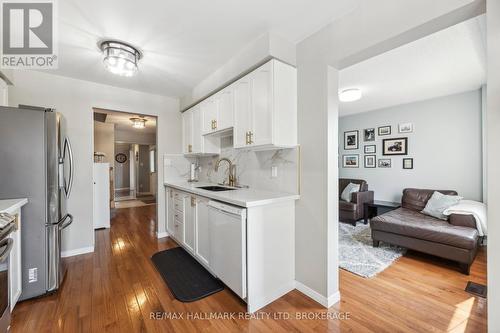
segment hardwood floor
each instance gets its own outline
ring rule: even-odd
[[[328,311],[298,291],[293,291],[266,307],[252,319],[238,318],[244,316],[245,304],[227,289],[204,299],[191,303],[181,303],[173,297],[150,260],[151,255],[158,251],[177,246],[171,239],[155,239],[155,206],[120,209],[114,211],[110,230],[96,231],[96,247],[94,253],[67,258],[68,272],[64,283],[59,293],[38,299],[21,302],[14,308],[11,332],[222,332],[248,331],[253,332],[431,332],[486,332],[486,300],[468,294],[463,290],[468,280],[486,284],[486,255],[484,250],[480,251],[469,276],[462,275],[452,263],[416,253],[409,253],[375,278],[365,279],[344,271],[340,270],[341,301]],[[235,318],[207,319],[211,312],[222,316],[226,311]],[[151,319],[154,312],[163,312],[170,314],[170,318]],[[349,318],[342,320],[334,319],[337,311]],[[309,316],[299,321],[296,317],[305,315]],[[329,320],[316,317],[331,315]],[[288,314],[292,319],[283,320]]]

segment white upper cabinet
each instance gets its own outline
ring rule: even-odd
[[[203,119],[203,134],[211,133],[217,130],[217,104],[215,98],[211,97],[200,103],[201,111]]]
[[[234,148],[267,149],[292,147],[297,145],[297,92],[296,69],[276,60],[271,60],[236,82],[234,89],[234,112],[235,116],[234,129]]]
[[[225,130],[233,127],[234,123],[234,108],[233,91],[232,87],[228,87],[214,95],[217,107],[217,117],[215,125],[217,131]]]
[[[293,147],[297,145],[297,80],[295,68],[277,60],[273,59],[243,77],[190,109],[183,113],[183,130],[184,144],[183,153],[188,154],[218,154],[220,150],[220,136],[231,134],[227,130],[233,128],[233,140],[235,148],[240,148],[260,150]]]
[[[182,119],[183,141],[183,148],[182,150],[184,154],[189,154],[193,152],[193,109],[190,109],[182,113]]]
[[[202,105],[196,105],[182,114],[183,134],[183,153],[187,155],[210,155],[219,154],[220,149],[219,144],[216,138],[204,137],[203,134],[203,110]]]
[[[249,134],[252,128],[251,111],[251,81],[249,77],[238,80],[234,85],[233,94],[234,92],[234,123],[238,125],[233,128],[233,140],[235,148],[248,146],[249,139]]]

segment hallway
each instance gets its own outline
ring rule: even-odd
[[[396,331],[415,332],[443,331],[464,332],[485,332],[486,300],[472,296],[463,291],[468,279],[485,284],[486,272],[486,258],[484,249],[479,253],[468,277],[459,273],[452,264],[411,252],[375,278],[364,279],[345,271],[340,271],[342,300],[328,311],[312,300],[297,291],[293,291],[268,306],[251,320],[238,317],[245,315],[245,304],[227,289],[196,302],[184,303],[175,300],[150,260],[151,255],[158,251],[177,246],[170,238],[155,239],[155,205],[135,208],[116,209],[112,211],[111,229],[96,230],[96,247],[94,253],[67,258],[68,273],[60,291],[53,295],[18,303],[13,314],[11,332],[191,332],[200,331],[209,332],[264,331],[327,332],[349,331],[360,332],[392,332]],[[155,312],[164,312],[172,317],[155,320],[151,319]],[[210,320],[206,317],[214,315],[232,315],[236,318]],[[322,319],[328,315],[334,319],[337,311],[339,316],[347,316],[346,320]],[[289,315],[291,320],[283,320],[283,315]],[[308,318],[296,319],[301,314]]]

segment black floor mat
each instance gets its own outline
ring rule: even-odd
[[[200,264],[189,254],[181,247],[174,248],[159,252],[153,255],[151,259],[164,280],[177,300],[184,302],[190,302],[198,300],[220,291],[224,289],[222,282],[214,277]]]

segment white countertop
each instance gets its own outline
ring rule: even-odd
[[[0,200],[0,213],[8,213],[12,214],[15,211],[23,206],[28,203],[28,199],[26,198],[20,198],[18,199],[8,199]]]
[[[200,189],[197,187],[206,186],[221,186],[217,184],[198,182],[191,183],[186,181],[174,181],[172,182],[165,182],[164,185],[170,187],[209,198],[243,207],[251,207],[271,204],[285,201],[296,200],[300,198],[300,196],[296,194],[285,193],[265,191],[248,188],[239,188],[234,190],[218,192]]]

